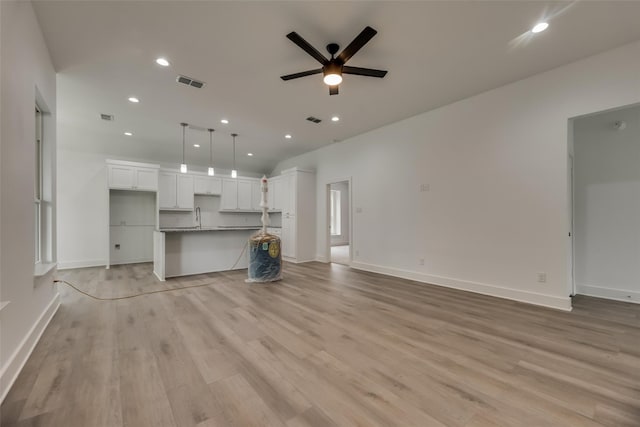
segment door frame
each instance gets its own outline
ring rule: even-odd
[[[567,189],[568,207],[569,213],[568,217],[569,225],[568,223],[569,252],[568,281],[569,279],[570,296],[574,296],[577,292],[575,280],[575,236],[574,229],[575,217],[574,194],[574,154],[569,153],[567,160]]]
[[[343,182],[347,182],[348,188],[348,213],[349,229],[348,233],[349,245],[349,258],[348,265],[350,266],[353,261],[353,210],[352,206],[353,194],[352,177],[350,176],[343,178],[333,179],[325,182],[324,186],[325,190],[325,244],[324,257],[327,263],[331,263],[331,244],[330,221],[330,195],[331,185]]]

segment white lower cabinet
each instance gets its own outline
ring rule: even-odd
[[[163,172],[159,174],[159,180],[158,197],[160,210],[194,210],[194,176],[181,174],[176,173]]]

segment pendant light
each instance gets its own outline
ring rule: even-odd
[[[188,125],[187,123],[179,123],[182,127],[182,162],[180,166],[180,172],[183,173],[187,173],[187,166],[185,162],[185,130]]]
[[[210,139],[210,160],[208,170],[208,175],[210,176],[214,176],[215,172],[213,167],[212,154],[212,135],[214,131],[214,129],[210,128],[207,130],[209,131]]]
[[[233,138],[233,168],[231,172],[231,177],[233,178],[237,178],[236,161],[236,144],[235,140],[236,136],[239,136],[235,133],[230,134]]]

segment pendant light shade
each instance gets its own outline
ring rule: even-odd
[[[208,175],[210,176],[214,176],[215,172],[213,166],[212,144],[212,135],[214,131],[214,129],[210,128],[207,130],[209,131],[210,139],[210,160],[208,170]]]
[[[187,166],[185,162],[185,135],[186,127],[189,125],[186,123],[179,123],[182,127],[182,162],[180,166],[180,172],[183,173],[187,173]]]
[[[234,133],[230,135],[233,137],[233,168],[231,172],[231,177],[233,178],[237,178],[236,161],[236,143],[235,139],[238,135]]]

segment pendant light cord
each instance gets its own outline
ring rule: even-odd
[[[236,165],[236,142],[235,137],[236,139],[237,134],[233,133],[232,135],[233,139],[233,170],[236,170],[237,172]]]
[[[181,123],[182,127],[183,140],[182,143],[182,164],[185,164],[185,131],[187,124],[185,123]]]
[[[208,129],[210,136],[210,167],[214,166],[213,165],[212,158],[212,135],[214,131],[214,129],[210,129],[212,128]]]

